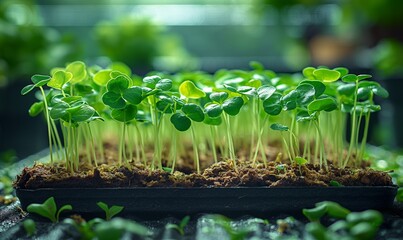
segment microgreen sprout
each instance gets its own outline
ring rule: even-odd
[[[47,218],[52,222],[54,223],[59,221],[59,217],[61,212],[69,210],[73,210],[71,205],[64,205],[58,210],[53,196],[44,201],[46,202],[40,204],[34,203],[29,205],[26,210],[31,213],[35,213],[43,217]]]
[[[166,229],[173,229],[177,230],[180,234],[181,235],[183,236],[185,233],[184,229],[188,224],[190,220],[190,216],[185,216],[180,222],[179,224],[174,224],[170,223],[166,225]]]
[[[374,95],[386,98],[388,93],[380,84],[372,80],[370,75],[349,73],[346,68],[307,67],[298,75],[278,74],[264,68],[262,64],[253,62],[251,71],[237,70],[220,70],[212,75],[202,72],[187,72],[171,75],[164,73],[153,72],[142,77],[132,73],[129,67],[121,63],[113,63],[104,69],[98,66],[88,66],[79,60],[60,68],[55,68],[47,75],[33,75],[31,83],[22,89],[23,96],[35,89],[39,89],[37,96],[38,100],[29,108],[29,115],[34,116],[43,113],[46,119],[51,163],[62,161],[71,173],[78,172],[83,163],[96,168],[102,163],[106,163],[104,141],[115,140],[118,160],[113,164],[130,169],[135,164],[141,164],[148,170],[164,170],[174,174],[176,162],[187,154],[187,147],[192,146],[195,172],[202,173],[203,155],[216,163],[223,159],[232,161],[233,169],[238,172],[240,158],[245,159],[255,166],[261,162],[267,168],[269,159],[269,148],[279,141],[284,148],[277,148],[275,164],[293,163],[302,158],[306,164],[315,164],[327,171],[329,163],[339,167],[359,167],[365,155],[371,113],[378,111],[382,108],[375,103]],[[351,119],[351,133],[348,143],[345,137],[349,115]]]
[[[109,221],[110,220],[116,215],[122,211],[124,207],[120,206],[118,206],[114,205],[109,208],[107,204],[103,202],[98,202],[97,204],[105,213],[105,220]]]

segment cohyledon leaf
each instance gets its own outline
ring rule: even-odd
[[[109,92],[113,92],[119,94],[123,94],[123,92],[127,89],[128,89],[130,83],[130,79],[126,76],[124,75],[120,75],[110,80],[107,84],[107,88]]]
[[[370,97],[371,91],[369,88],[359,88],[357,92],[357,98],[361,100],[366,100]]]
[[[385,98],[389,97],[389,94],[387,90],[381,86],[378,82],[370,81],[360,81],[358,85],[359,88],[367,88],[371,90],[374,94],[383,98]]]
[[[37,102],[33,103],[29,109],[29,111],[28,111],[30,116],[33,117],[34,117],[40,114],[44,109],[44,102],[40,101],[42,102]]]
[[[99,71],[94,75],[93,80],[97,85],[102,86],[106,86],[108,82],[112,79],[111,74],[112,70],[106,69],[108,70],[103,70]]]
[[[185,114],[181,113],[174,113],[170,118],[170,120],[171,122],[178,131],[185,131],[189,129],[191,125],[191,120]]]
[[[353,74],[348,74],[342,77],[342,81],[348,83],[354,83],[358,81],[358,79],[357,75]]]
[[[79,61],[75,61],[67,65],[66,70],[66,72],[70,72],[73,76],[70,82],[73,84],[79,83],[85,79],[86,79],[87,75],[86,66],[84,62]]]
[[[201,98],[207,95],[205,93],[195,85],[192,81],[186,80],[180,84],[179,89],[180,94],[186,97],[186,98],[195,99]]]
[[[32,83],[36,86],[34,87],[38,87],[46,85],[51,79],[51,77],[47,75],[42,75],[36,74],[31,77],[31,79]]]
[[[229,115],[234,116],[238,114],[244,103],[244,100],[241,98],[243,97],[235,97],[225,100],[222,105],[224,111]]]
[[[129,122],[135,118],[137,114],[137,108],[135,105],[129,104],[124,108],[120,109],[113,109],[111,113],[112,118],[118,121],[126,123]]]
[[[310,114],[314,112],[326,111],[329,112],[334,110],[337,109],[337,103],[334,99],[330,97],[325,97],[327,98],[317,99],[315,100],[310,103],[307,108]]]
[[[164,98],[160,98],[160,100],[156,103],[156,107],[160,112],[165,113],[171,113],[173,112],[173,108],[174,102],[171,98],[165,97]]]
[[[104,104],[114,109],[121,109],[125,107],[126,106],[126,102],[122,97],[120,94],[113,92],[107,92],[102,96],[102,100]]]
[[[241,86],[237,88],[237,93],[248,96],[252,97],[256,95],[256,88],[249,86]]]
[[[66,121],[69,121],[70,119],[68,115],[69,115],[67,111],[70,107],[71,106],[62,101],[55,103],[54,105],[51,109],[49,113],[50,113],[50,117],[54,120],[62,119]],[[69,118],[66,118],[67,117]]]
[[[341,75],[339,71],[326,69],[320,68],[322,69],[318,69],[314,71],[313,70],[313,74],[315,78],[315,79],[320,80],[324,82],[332,82],[337,81],[340,77]]]
[[[70,81],[73,77],[72,73],[61,70],[57,71],[57,73],[56,71],[50,80],[47,84],[47,86],[60,90],[62,90],[63,86]]]
[[[305,81],[301,81],[299,85],[305,84],[309,84],[313,86],[315,90],[315,98],[317,98],[323,94],[326,90],[326,86],[321,81],[315,80],[303,80]]]
[[[296,118],[297,122],[302,122],[314,120],[316,118],[316,114],[309,114],[308,111],[304,110],[299,110],[298,112],[297,110]]]
[[[331,217],[342,219],[345,219],[347,216],[351,211],[345,208],[339,204],[335,202],[328,201],[324,201],[324,202],[315,203],[317,207],[323,205],[325,205],[327,208],[327,214]]]
[[[166,91],[170,90],[172,87],[172,80],[170,79],[162,79],[158,81],[155,86],[158,89],[162,89],[160,90]]]
[[[137,105],[141,103],[143,99],[143,90],[142,88],[137,86],[133,86],[123,91],[123,98],[128,102],[132,104]]]
[[[302,84],[299,84],[295,90],[298,94],[297,101],[298,105],[302,106],[306,105],[311,102],[315,99],[315,89],[313,85],[306,83]]]
[[[226,92],[214,92],[210,94],[209,97],[211,100],[217,102],[221,104],[228,98],[229,94]]]
[[[189,104],[185,104],[182,108],[182,110],[185,114],[188,117],[194,121],[198,122],[202,122],[204,119],[204,113],[202,109],[199,105],[192,103],[187,103]]]
[[[71,120],[76,123],[87,121],[92,117],[95,113],[96,112],[94,108],[86,104],[84,104],[79,106],[78,107],[78,108],[71,112],[68,109],[67,111],[71,113]]]
[[[320,218],[326,215],[327,211],[327,206],[325,205],[321,205],[311,209],[303,209],[302,211],[304,216],[308,218],[308,220],[312,222],[312,221],[316,221],[320,220]]]
[[[21,95],[25,95],[32,91],[35,87],[35,86],[34,84],[30,84],[26,86],[21,90]]]
[[[347,83],[349,84],[344,84],[339,86],[337,89],[338,93],[341,95],[349,96],[353,95],[355,91],[356,85],[355,83]]]
[[[314,74],[313,76],[313,72],[317,69],[313,67],[307,67],[303,69],[302,73],[305,78],[310,79],[315,79]]]
[[[204,120],[203,122],[206,124],[216,126],[220,125],[222,123],[222,119],[221,116],[213,118],[208,116],[209,115],[207,115]]]
[[[47,218],[53,222],[55,222],[57,221],[56,216],[57,207],[55,202],[54,197],[49,197],[44,203],[40,204],[33,203],[33,204],[28,205],[27,210],[27,211],[31,213],[35,213],[46,218]]]
[[[258,88],[257,93],[260,100],[264,101],[271,97],[276,90],[276,88],[272,86],[262,86]]]
[[[263,107],[265,112],[270,115],[274,116],[280,114],[280,113],[282,110],[282,106],[281,101],[282,95],[279,93],[274,93],[272,96],[264,101],[263,102]]]
[[[289,129],[288,127],[282,124],[278,123],[275,123],[271,124],[270,128],[273,130],[278,131],[288,131]]]
[[[221,114],[223,110],[222,106],[219,104],[212,103],[205,106],[205,111],[207,115],[211,118],[215,118],[221,115]]]
[[[246,84],[246,86],[248,86],[252,87],[256,89],[260,88],[262,85],[262,81],[257,79],[253,79],[249,80]]]
[[[146,83],[147,87],[149,87],[153,89],[155,88],[157,83],[161,80],[161,77],[157,75],[153,75],[151,76],[147,76],[143,78],[143,82]]]

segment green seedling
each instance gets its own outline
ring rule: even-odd
[[[95,238],[95,236],[94,227],[98,224],[104,222],[104,220],[99,218],[95,218],[88,221],[84,221],[78,222],[75,220],[71,218],[68,218],[64,219],[63,223],[70,224],[74,226],[80,234],[80,239],[85,240],[90,240]]]
[[[65,211],[72,210],[72,206],[70,205],[63,205],[58,211],[57,208],[56,203],[53,196],[44,201],[46,202],[41,204],[37,204],[35,203],[28,205],[27,210],[27,211],[31,213],[35,213],[43,217],[48,218],[51,222],[55,223],[59,221],[59,217],[61,212]]]
[[[166,225],[165,228],[168,229],[173,229],[177,230],[180,234],[181,235],[183,236],[185,233],[184,229],[188,224],[190,220],[190,216],[185,216],[180,222],[179,224],[171,224],[171,223]]]
[[[97,204],[105,213],[105,220],[107,221],[111,220],[114,216],[120,213],[124,208],[123,206],[118,206],[114,205],[109,208],[107,204],[103,202],[97,202]]]
[[[105,162],[104,139],[117,139],[117,162],[112,164],[129,169],[136,164],[142,164],[146,170],[164,170],[174,174],[176,161],[186,155],[187,146],[192,145],[195,172],[201,173],[200,153],[217,163],[222,159],[231,159],[235,172],[239,169],[237,157],[244,157],[256,167],[259,162],[268,167],[268,147],[279,141],[283,146],[282,157],[286,154],[292,163],[304,159],[307,164],[317,164],[326,171],[329,163],[339,167],[359,167],[365,155],[371,113],[382,110],[375,102],[375,96],[386,98],[389,94],[379,83],[370,80],[371,76],[350,74],[346,68],[309,67],[302,70],[302,75],[277,74],[256,62],[251,64],[253,70],[220,70],[211,75],[203,72],[186,72],[173,75],[154,72],[142,77],[133,74],[130,68],[121,63],[112,63],[106,70],[96,66],[86,66],[82,61],[75,61],[61,68],[54,68],[49,75],[33,75],[30,84],[22,89],[23,96],[37,88],[37,101],[28,109],[31,116],[44,115],[46,120],[51,164],[61,160],[70,173],[79,172],[84,164],[94,168]],[[351,135],[346,143],[345,131],[351,127]],[[279,154],[277,165],[284,164]],[[275,135],[266,126],[281,133]]]
[[[343,207],[337,203],[329,201],[323,201],[325,202],[320,202],[315,205],[316,207],[312,209],[303,209],[303,214],[311,221],[319,221],[321,217],[327,215],[334,218],[345,219],[346,217],[350,212],[349,210]]]
[[[31,237],[36,234],[37,229],[36,228],[36,223],[31,219],[25,219],[27,220],[23,221],[23,226],[26,233],[28,237]]]
[[[100,223],[94,226],[94,231],[96,239],[104,240],[115,239],[121,239],[122,235],[126,232],[132,233],[136,236],[144,239],[151,235],[151,231],[146,227],[134,221],[119,218],[115,218],[110,221]]]

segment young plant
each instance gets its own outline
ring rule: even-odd
[[[185,216],[180,222],[179,224],[174,224],[170,223],[165,226],[166,229],[173,229],[177,230],[180,234],[181,235],[183,236],[185,233],[184,229],[188,224],[190,220],[190,216]]]
[[[58,210],[55,202],[54,197],[50,197],[41,204],[37,204],[35,203],[31,204],[27,207],[27,211],[31,213],[35,213],[43,217],[48,218],[51,222],[55,223],[59,221],[59,217],[61,212],[69,210],[73,210],[71,205],[64,205]]]
[[[27,234],[28,237],[32,237],[37,231],[36,227],[36,223],[31,219],[25,219],[27,220],[23,221],[23,225],[24,229]]]
[[[105,220],[108,221],[112,219],[112,217],[113,217],[121,212],[124,208],[123,206],[118,206],[114,205],[109,208],[107,204],[103,202],[97,202],[97,204],[105,213]]]

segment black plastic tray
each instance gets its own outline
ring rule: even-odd
[[[98,213],[102,211],[95,203],[102,201],[110,205],[120,205],[125,207],[125,212],[156,215],[173,214],[219,213],[226,214],[287,213],[300,212],[302,208],[311,208],[316,203],[322,201],[334,201],[353,211],[358,211],[368,209],[376,209],[381,210],[391,208],[398,188],[394,186],[381,186],[379,187],[280,187],[276,188],[260,187],[205,188],[98,188],[94,189],[86,188],[61,188],[28,190],[24,189],[15,189],[24,210],[30,203],[41,203],[48,198],[53,196],[58,206],[65,204],[72,204],[74,212],[85,213]]]

